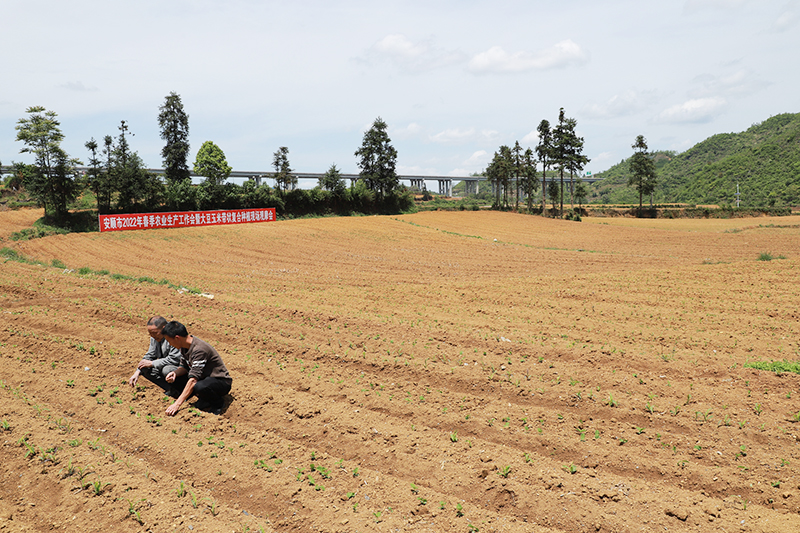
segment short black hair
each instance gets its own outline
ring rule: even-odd
[[[165,336],[172,338],[177,337],[188,337],[188,332],[186,328],[182,323],[175,321],[169,321],[164,327],[160,333]]]
[[[166,319],[161,316],[152,316],[148,321],[146,325],[149,326],[154,326],[160,329],[162,329],[167,323]]]

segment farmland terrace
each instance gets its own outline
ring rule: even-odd
[[[387,531],[796,531],[800,522],[799,375],[756,370],[747,366],[752,361],[797,360],[799,352],[800,217],[718,220],[585,219],[580,223],[498,212],[432,212],[398,216],[312,219],[218,227],[60,235],[20,243],[9,241],[10,232],[30,225],[42,212],[0,211],[0,244],[30,262],[1,259],[0,283],[0,531]],[[190,332],[218,347],[235,380],[221,417],[183,406],[175,417],[164,416],[169,399],[149,383],[134,391],[125,383],[146,348],[145,320],[156,313],[185,323]]]

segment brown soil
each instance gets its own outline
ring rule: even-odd
[[[14,244],[7,236],[42,215],[35,211],[0,212],[0,244],[48,264],[61,260],[68,269],[6,261],[0,265],[0,531],[471,531],[800,531],[800,452],[797,421],[800,376],[744,368],[747,361],[798,359],[800,217],[723,220],[668,220],[586,219],[581,223],[494,212],[438,212],[392,217],[333,218],[205,228],[63,235]],[[125,383],[148,344],[144,322],[154,313],[178,320],[221,352],[234,378],[234,389],[221,417],[183,407],[175,417],[165,417],[166,400],[154,385],[135,392]],[[81,267],[182,285],[213,295],[213,299],[153,283],[78,272]],[[757,261],[760,252],[772,252],[776,260]]]

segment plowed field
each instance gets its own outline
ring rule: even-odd
[[[295,531],[299,532],[436,531],[800,531],[800,376],[745,368],[746,362],[800,359],[800,217],[693,221],[586,219],[580,223],[493,212],[437,212],[391,217],[333,218],[202,228],[56,236],[19,243],[9,241],[10,232],[31,225],[41,211],[0,212],[0,244],[52,267],[7,260],[0,268],[0,531]],[[133,391],[125,382],[147,348],[146,319],[157,313],[179,321],[219,350],[235,381],[222,416],[207,414],[185,405],[174,418],[164,415],[169,400],[151,383]],[[761,252],[771,252],[773,261],[758,261]],[[181,285],[205,294],[175,290]]]

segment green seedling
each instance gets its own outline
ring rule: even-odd
[[[456,443],[458,440],[458,436],[457,431],[455,431],[450,433],[449,437],[451,441],[451,442]]]
[[[506,479],[511,472],[511,468],[509,465],[505,465],[497,474]]]
[[[570,465],[566,465],[562,466],[562,469],[566,471],[566,472],[570,474],[574,474],[577,472],[577,468],[575,464],[573,463],[568,464]]]
[[[131,500],[126,500],[129,505],[129,515],[142,526],[144,523],[138,510],[138,507],[141,503],[146,501],[146,499],[142,499],[135,503]]]
[[[413,483],[410,484],[411,491],[412,493],[417,494],[419,493],[419,489],[418,486]]]
[[[464,513],[463,512],[463,507],[461,503],[457,503],[456,506],[456,513],[457,517],[463,517]]]
[[[104,483],[98,478],[99,479],[91,483],[93,491],[95,495],[100,495],[102,492],[103,488],[111,484],[107,482],[105,483]]]

